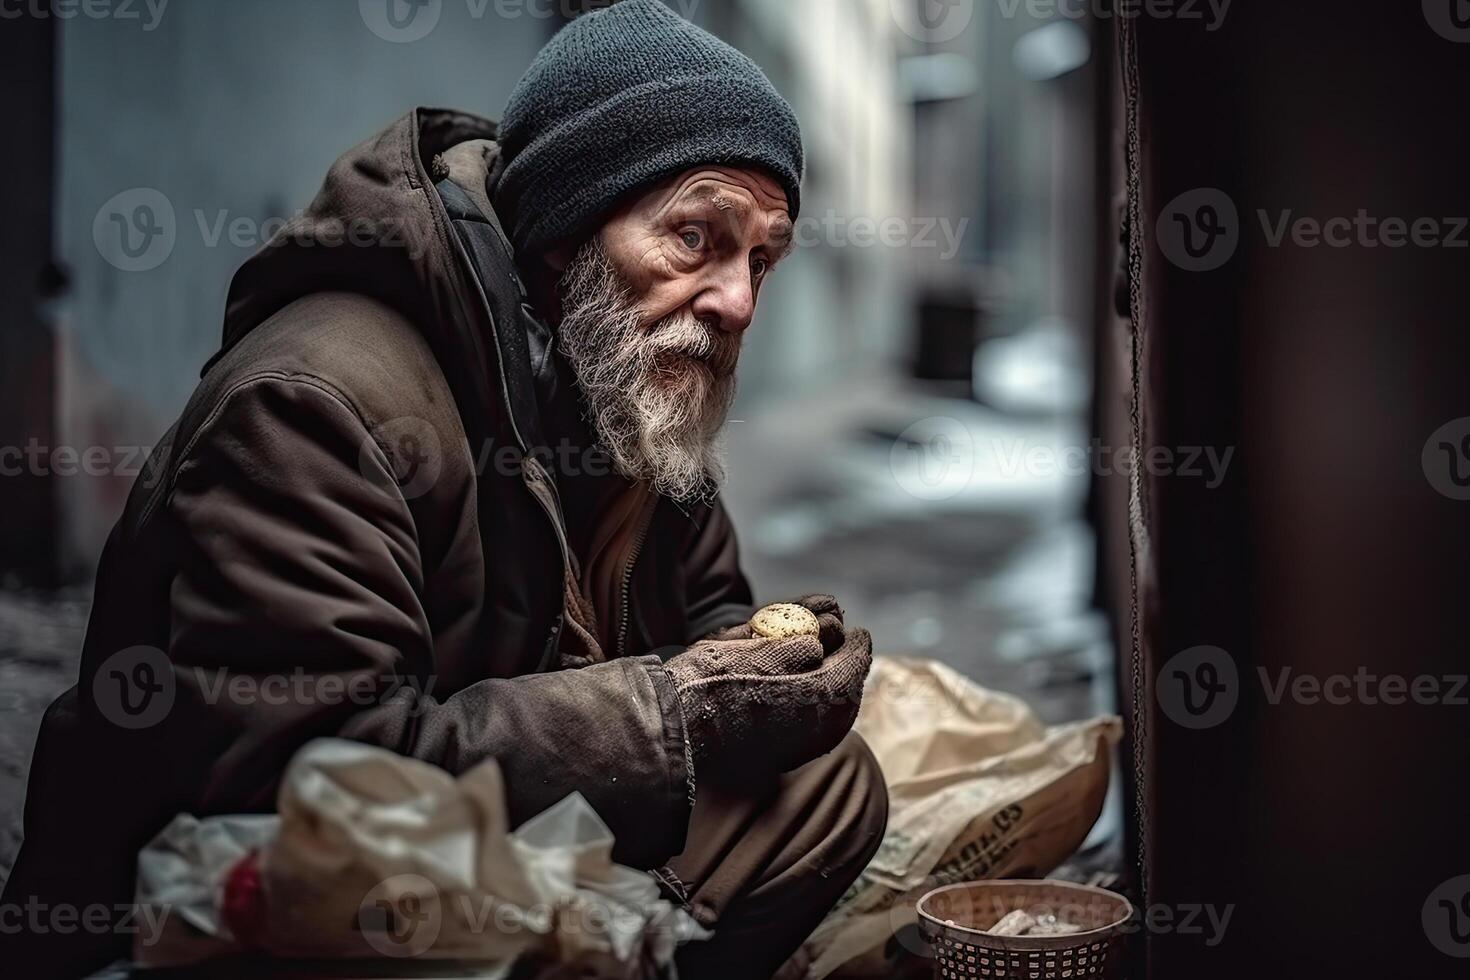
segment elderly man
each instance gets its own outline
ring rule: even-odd
[[[238,272],[229,295],[222,348],[138,483],[102,559],[78,684],[48,711],[34,758],[23,849],[4,896],[6,905],[115,906],[130,901],[137,850],[174,815],[268,810],[285,763],[311,737],[334,736],[367,742],[459,773],[492,756],[503,770],[512,819],[523,820],[579,790],[616,834],[618,860],[650,871],[716,935],[679,953],[686,977],[768,976],[787,959],[873,855],[886,823],[886,792],[872,755],[850,729],[871,658],[869,635],[846,624],[830,596],[799,599],[819,617],[821,635],[767,640],[744,625],[753,609],[730,521],[716,494],[722,471],[716,441],[734,392],[736,362],[762,286],[790,246],[804,159],[795,115],[751,61],[651,0],[628,0],[574,21],[545,48],[513,93],[501,127],[464,113],[418,109],[339,159],[311,207]],[[72,975],[127,950],[128,931],[6,930],[1,961],[33,976]]]

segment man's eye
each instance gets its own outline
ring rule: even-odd
[[[700,250],[704,243],[704,236],[702,232],[697,229],[689,228],[680,232],[680,236],[683,243],[686,247],[692,251],[696,251]]]

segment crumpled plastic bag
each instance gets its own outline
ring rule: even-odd
[[[437,767],[363,744],[325,738],[302,747],[285,772],[275,816],[176,817],[140,854],[136,901],[166,918],[160,940],[134,948],[135,962],[145,966],[179,965],[244,951],[301,959],[408,957],[474,962],[486,977],[503,976],[523,956],[554,964],[578,964],[600,977],[643,977],[670,965],[677,944],[710,937],[687,913],[662,899],[650,875],[612,863],[613,835],[584,798],[575,792],[511,833],[497,763],[488,759],[455,779]]]
[[[820,925],[793,963],[806,961],[805,978],[891,976],[885,945],[916,923],[915,903],[927,890],[955,882],[990,878],[1043,876],[1071,855],[1082,843],[1101,811],[1109,780],[1112,749],[1122,736],[1122,720],[1113,715],[1046,728],[1020,699],[983,688],[946,666],[928,659],[875,657],[855,727],[876,755],[889,790],[890,814],[884,840],[867,868]]]

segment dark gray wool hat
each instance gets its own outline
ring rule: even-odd
[[[659,0],[624,0],[584,15],[565,27],[545,46],[512,93],[502,121],[501,142],[507,165],[496,190],[494,202],[518,252],[532,254],[588,236],[624,196],[696,165],[758,165],[784,186],[793,220],[798,209],[803,157],[800,128],[791,108],[757,66],[743,54],[677,15]]]

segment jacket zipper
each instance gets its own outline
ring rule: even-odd
[[[526,451],[525,440],[517,424],[506,387],[502,364],[499,379],[501,392],[507,409],[507,419],[513,435],[522,452],[522,481],[544,512],[556,535],[564,569],[569,566],[571,550],[567,537],[558,497],[553,485],[547,480],[549,501],[538,491],[542,476],[540,461]],[[431,181],[429,196],[431,208],[442,225],[455,253],[458,264],[456,270],[462,286],[469,285],[488,321],[496,331],[507,327],[497,322],[481,282],[473,271],[473,264],[437,192],[433,190]],[[565,614],[565,609],[550,629],[539,669],[545,670],[555,649],[557,639]],[[498,343],[495,339],[495,356],[498,363],[502,353]]]
[[[658,499],[655,495],[651,504],[644,507],[645,511],[623,570],[620,593],[619,614],[619,625],[616,646],[616,654],[620,658],[626,655],[626,641],[629,628],[631,582],[633,570],[649,532]]]
[[[542,507],[552,523],[563,559],[563,571],[565,575],[570,565],[570,546],[563,523],[559,518],[560,508],[555,499],[555,490],[548,477],[544,473],[539,460],[532,456],[523,456],[523,470],[526,488]],[[563,611],[555,619],[549,631],[539,670],[546,670],[551,663],[557,649],[557,640],[567,613],[563,604]],[[543,489],[552,500],[543,499]]]
[[[483,287],[473,270],[474,266],[436,190],[428,194],[437,218],[442,222],[458,261],[457,271],[462,285],[468,284],[471,293],[478,299],[480,308],[495,331],[515,326],[497,322]],[[539,479],[541,467],[539,461],[527,452],[526,441],[517,423],[504,380],[502,364],[499,373],[499,387],[507,409],[507,421],[522,453],[522,473],[531,472]],[[543,499],[540,494],[533,491],[532,495],[539,503],[555,528],[564,563],[568,560],[569,549],[560,512],[559,501],[555,499],[553,490],[553,499],[549,501]],[[494,352],[498,363],[502,353],[497,339],[494,343]]]

